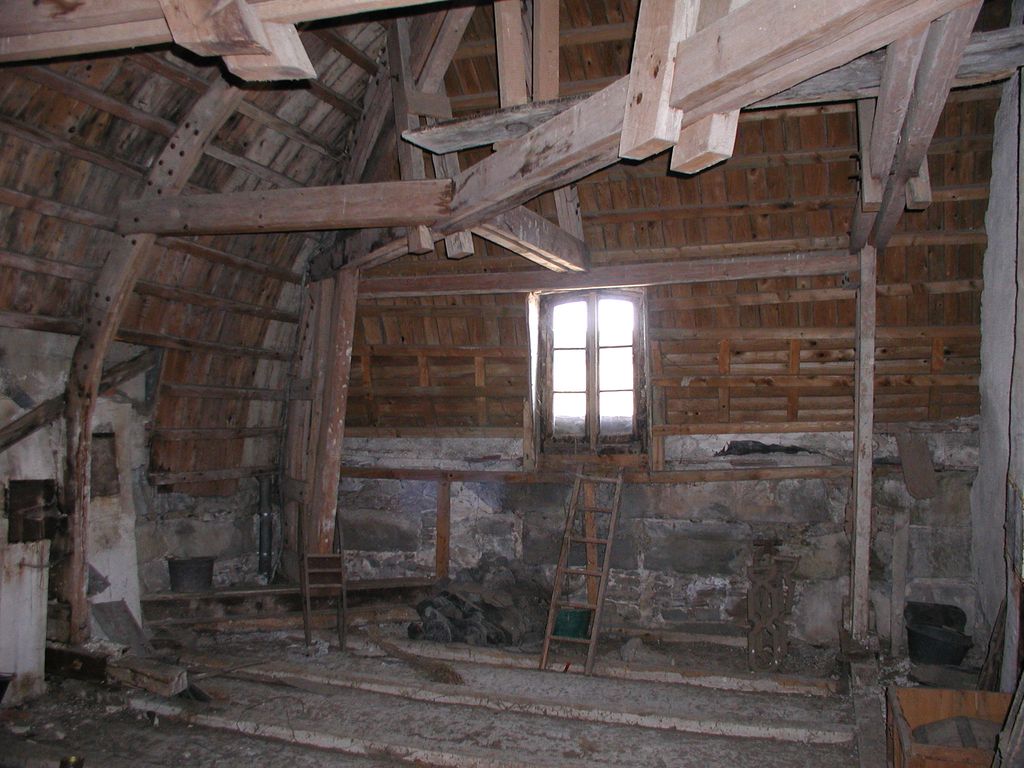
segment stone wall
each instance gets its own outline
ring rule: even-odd
[[[849,542],[845,526],[849,482],[844,479],[777,480],[743,480],[687,484],[627,484],[624,489],[608,597],[608,621],[637,627],[740,633],[745,626],[746,573],[755,540],[777,540],[780,552],[798,556],[793,626],[797,637],[815,644],[835,643],[848,582]],[[970,486],[974,479],[977,453],[973,423],[964,422],[927,436],[939,475],[940,495],[930,500],[912,499],[897,466],[895,440],[883,434],[877,440],[876,521],[872,547],[872,600],[880,636],[889,637],[893,517],[903,509],[910,515],[909,598],[948,600],[964,607],[972,627],[979,620],[970,559]],[[456,579],[495,557],[517,560],[550,578],[558,553],[570,483],[451,483],[451,574]],[[346,547],[354,572],[361,576],[429,575],[433,569],[436,482],[345,478],[339,493]],[[849,463],[851,444],[850,435],[789,435],[690,437],[669,442],[666,453],[673,468]],[[421,467],[481,469],[481,457],[488,456],[503,469],[518,469],[507,441],[457,440],[383,440],[375,463],[373,440],[361,439],[353,448],[361,465]],[[803,448],[799,454],[764,453],[739,457],[715,457],[734,439],[755,439],[771,445]]]

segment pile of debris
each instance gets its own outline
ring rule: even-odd
[[[421,639],[443,643],[464,643],[477,646],[488,645],[523,646],[542,641],[551,587],[519,564],[503,558],[490,558],[464,574],[457,583],[416,605],[420,620],[409,625],[408,634],[411,639]]]

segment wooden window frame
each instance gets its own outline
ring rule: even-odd
[[[643,289],[598,289],[546,294],[540,296],[538,323],[537,391],[536,395],[539,424],[539,446],[542,453],[557,454],[645,454],[648,435],[648,381],[646,345],[646,297]],[[601,435],[599,419],[597,311],[598,301],[607,298],[627,299],[634,305],[633,358],[633,383],[634,403],[633,428],[630,434]],[[583,436],[559,435],[554,433],[552,408],[553,404],[553,312],[556,305],[583,300],[587,302],[588,320],[586,351],[587,383],[587,408]]]

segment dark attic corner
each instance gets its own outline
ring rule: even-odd
[[[1024,766],[1021,611],[1024,552],[1024,259],[1021,244],[1023,0],[493,0],[157,0],[0,3],[0,767],[428,765],[450,768]]]

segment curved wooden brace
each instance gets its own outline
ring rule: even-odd
[[[79,644],[89,637],[89,612],[86,594],[87,582],[86,538],[90,495],[92,419],[101,379],[103,362],[116,333],[134,287],[156,238],[153,234],[127,235],[108,255],[93,287],[83,319],[83,331],[74,351],[68,380],[64,415],[66,428],[66,468],[64,482],[64,507],[68,515],[71,552],[62,583],[62,594],[70,606],[70,642]],[[195,103],[152,166],[147,178],[143,197],[151,197],[177,194],[183,189],[202,156],[205,147],[242,100],[243,91],[219,79]]]

